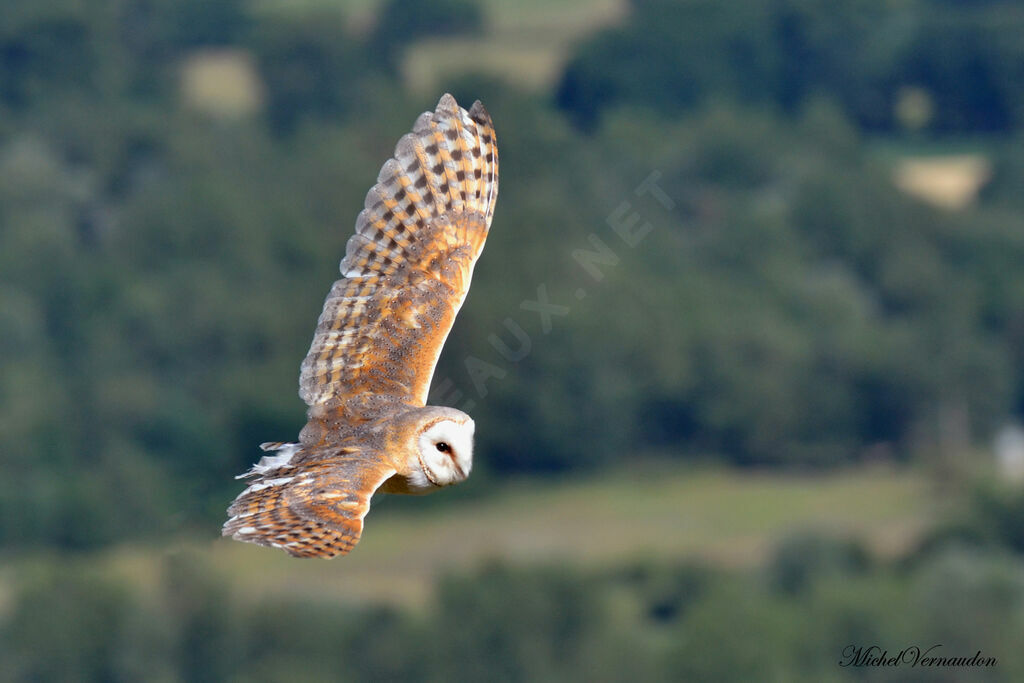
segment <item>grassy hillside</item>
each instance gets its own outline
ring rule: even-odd
[[[601,476],[559,483],[527,479],[510,482],[487,496],[440,505],[422,500],[378,498],[367,520],[366,535],[350,556],[330,561],[299,561],[277,551],[216,538],[212,528],[208,539],[180,538],[169,545],[123,546],[77,560],[143,589],[157,582],[161,565],[173,554],[209,566],[230,581],[241,594],[253,597],[325,597],[340,602],[382,602],[423,603],[439,573],[470,569],[494,559],[519,564],[565,563],[595,567],[616,566],[638,559],[692,559],[730,567],[752,566],[761,562],[776,542],[796,531],[814,531],[861,539],[879,555],[895,555],[906,549],[935,516],[938,506],[920,472],[872,468],[818,476],[737,473],[729,471],[647,467],[611,472]],[[23,558],[7,568],[8,581],[32,567],[39,558]]]

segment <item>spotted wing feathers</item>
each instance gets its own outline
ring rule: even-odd
[[[478,213],[484,224],[482,234],[459,234],[451,238],[470,242],[476,253],[482,248],[497,196],[498,164],[493,128],[488,114],[480,102],[476,102],[468,112],[458,107],[452,95],[444,95],[434,113],[425,112],[417,119],[412,132],[402,137],[396,146],[394,158],[388,160],[381,169],[376,184],[367,194],[363,210],[357,218],[356,233],[349,241],[341,267],[342,274],[347,277],[389,275],[405,264],[417,266],[419,250],[409,248],[421,240],[431,224],[444,215],[451,219],[460,214]]]
[[[242,477],[254,477],[251,484],[236,499],[228,510],[229,518],[222,530],[223,535],[241,541],[281,548],[295,557],[331,557],[349,552],[358,541],[373,492],[395,472],[385,465],[368,463],[357,454],[343,452],[330,458],[296,464],[302,458],[299,444],[264,444],[264,449],[276,450],[277,454],[265,457]]]
[[[450,95],[443,96],[434,112],[426,112],[417,119],[412,132],[400,138],[394,157],[383,165],[375,185],[368,193],[340,267],[343,277],[334,284],[326,302],[300,376],[300,396],[312,407],[335,403],[360,393],[390,394],[407,402],[423,405],[438,355],[469,288],[472,271],[487,236],[498,188],[498,159],[491,119],[479,101],[468,111],[461,109]]]

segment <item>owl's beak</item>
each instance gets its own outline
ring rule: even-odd
[[[459,464],[454,454],[451,454],[450,457],[452,461],[454,467],[461,479],[466,479],[467,477],[465,473]]]

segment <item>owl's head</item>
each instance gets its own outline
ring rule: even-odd
[[[414,448],[417,455],[419,472],[426,481],[415,481],[413,485],[420,483],[425,488],[445,486],[461,482],[467,478],[472,468],[473,437],[475,428],[473,420],[466,414],[456,409],[428,407],[422,410]],[[420,480],[415,475],[413,480]]]

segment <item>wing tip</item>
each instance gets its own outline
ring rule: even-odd
[[[453,114],[458,112],[460,108],[455,99],[454,96],[449,93],[444,93],[439,100],[435,110],[436,113],[446,113]]]
[[[464,110],[459,105],[454,97],[449,93],[445,93],[439,100],[433,115],[459,115],[463,110],[472,121],[489,128],[493,127],[491,116],[481,100],[476,99],[468,110]],[[417,120],[412,132],[421,132],[429,123],[431,112],[424,112]]]
[[[487,109],[480,100],[476,100],[468,111],[469,117],[475,122],[489,128],[492,127],[492,119]]]

